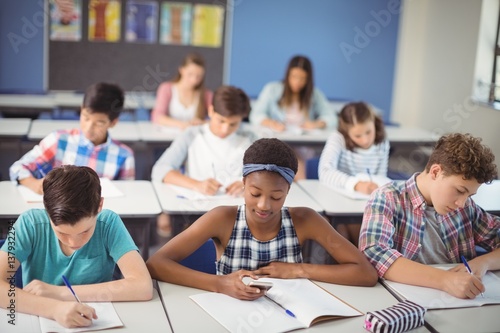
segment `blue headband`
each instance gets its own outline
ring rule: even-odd
[[[243,164],[243,177],[244,177],[253,172],[260,171],[270,171],[279,173],[290,185],[292,183],[295,176],[295,173],[290,168],[286,167],[278,166],[274,164]]]

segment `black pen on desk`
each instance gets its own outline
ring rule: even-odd
[[[473,275],[473,273],[466,259],[463,255],[461,255],[461,259],[469,274]],[[482,291],[481,294],[484,299],[484,295]]]
[[[264,295],[264,297],[272,302],[284,310],[285,310],[286,314],[287,314],[292,317],[296,318],[296,317],[293,312],[292,312],[276,301],[270,297],[266,295]]]

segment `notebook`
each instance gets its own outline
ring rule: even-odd
[[[242,332],[255,330],[257,322],[259,332],[283,332],[308,327],[320,321],[364,315],[362,313],[345,302],[331,294],[314,283],[307,279],[284,279],[262,278],[258,281],[273,282],[273,287],[267,292],[268,296],[294,313],[296,318],[290,316],[280,307],[271,301],[263,297],[253,301],[242,301],[224,294],[210,292],[193,295],[189,297],[194,301],[230,332]]]
[[[415,286],[386,280],[382,280],[383,285],[400,300],[406,299],[418,304],[428,309],[441,309],[450,308],[473,307],[489,304],[500,304],[500,278],[491,272],[487,272],[482,279],[482,281],[486,289],[483,296],[479,295],[474,299],[460,299],[440,290],[426,287]],[[437,268],[446,269],[443,266]]]
[[[352,190],[349,190],[331,186],[330,188],[339,193],[345,196],[355,200],[365,200],[369,199],[370,195]],[[379,186],[379,187],[388,183],[392,181],[390,178],[382,176],[376,175],[372,175],[371,180]],[[370,176],[367,174],[357,174],[356,177],[359,181],[370,181]]]
[[[94,331],[124,326],[117,313],[112,303],[108,302],[100,302],[98,303],[85,303],[87,304],[95,309],[99,318],[94,320],[91,326],[87,327],[73,328],[66,328],[62,326],[54,320],[27,314],[19,313],[15,313],[15,321],[10,323],[6,320],[0,320],[0,332],[8,332],[12,333],[23,332],[40,332],[44,333],[57,332],[81,332]],[[8,313],[6,309],[0,309],[0,318],[9,318]]]

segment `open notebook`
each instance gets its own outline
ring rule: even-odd
[[[457,298],[443,291],[436,289],[410,285],[400,283],[386,280],[382,280],[383,285],[400,300],[407,299],[416,303],[428,309],[441,309],[450,308],[473,307],[489,304],[500,304],[500,278],[491,272],[487,272],[483,277],[482,281],[486,289],[483,296],[479,295],[474,299],[463,299]],[[437,267],[443,269],[448,269],[443,267]]]
[[[125,195],[107,178],[100,178],[101,188],[101,193],[102,197],[106,198],[119,197]],[[27,203],[39,203],[43,202],[43,196],[22,185],[18,185],[17,188],[19,192],[23,198]]]
[[[230,332],[250,331],[267,332],[282,332],[309,327],[318,321],[347,317],[360,316],[362,313],[307,279],[284,279],[262,278],[258,281],[267,281],[273,283],[273,287],[266,294],[294,313],[296,318],[287,315],[283,309],[264,297],[251,301],[245,301],[236,299],[224,294],[210,292],[193,295],[189,297],[194,301]]]
[[[57,323],[56,321],[33,315],[18,313],[15,314],[16,317],[14,323],[16,324],[9,323],[6,318],[9,318],[8,313],[6,309],[0,309],[0,316],[3,320],[0,320],[0,332],[18,333],[25,332],[39,332],[43,333],[56,332],[81,332],[94,331],[124,326],[117,313],[112,303],[108,302],[102,302],[98,303],[85,303],[87,304],[95,309],[99,319],[93,320],[92,326],[77,328],[66,328]]]

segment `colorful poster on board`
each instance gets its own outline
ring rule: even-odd
[[[191,19],[192,5],[188,3],[174,2],[163,2],[161,8],[160,33],[160,44],[166,44],[187,45],[190,43],[191,31]]]
[[[157,39],[158,21],[158,3],[153,1],[127,1],[126,14],[126,36],[125,38],[127,42],[150,43],[156,43]]]
[[[116,42],[120,40],[121,16],[121,2],[118,0],[90,0],[89,5],[89,16],[88,37],[89,41],[112,42]]]
[[[224,7],[217,5],[194,4],[192,36],[191,44],[195,46],[210,47],[215,47],[213,48],[221,47],[223,35],[224,13]]]
[[[81,41],[81,0],[54,0],[50,2],[50,40],[55,41]]]

